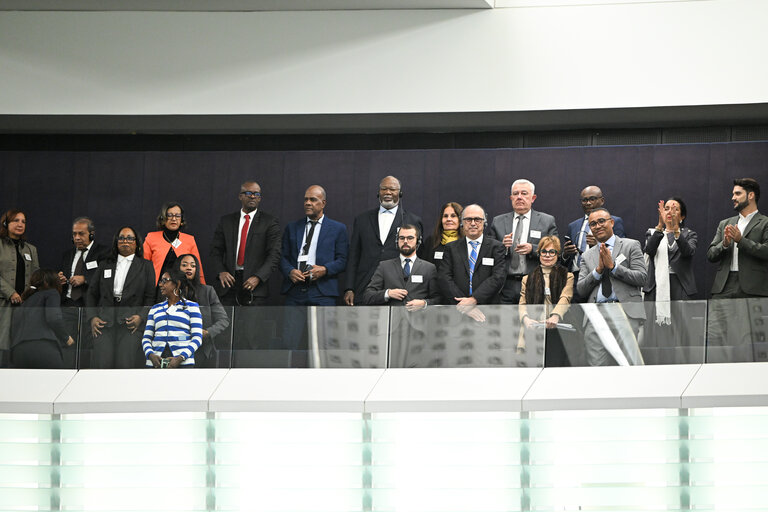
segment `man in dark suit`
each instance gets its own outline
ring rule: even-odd
[[[410,311],[421,309],[430,304],[438,303],[440,296],[437,286],[437,278],[435,265],[417,257],[416,252],[421,240],[421,234],[417,227],[406,223],[398,229],[397,243],[400,253],[399,257],[380,262],[365,292],[363,299],[364,304],[371,305],[403,305]]]
[[[364,292],[379,262],[397,257],[398,251],[395,239],[397,228],[405,224],[415,225],[423,232],[422,220],[416,215],[405,211],[400,203],[402,193],[400,181],[391,175],[381,180],[377,195],[380,204],[378,208],[360,214],[354,219],[348,266],[346,272],[346,289],[344,297],[345,303],[350,306],[361,302]]]
[[[588,225],[588,216],[594,209],[605,207],[605,197],[599,187],[592,185],[584,188],[581,192],[581,205],[584,211],[584,215],[569,224],[567,237],[564,241],[562,254],[563,264],[568,270],[574,273],[574,282],[578,282],[579,268],[583,253],[589,248],[596,244],[596,240]],[[621,238],[626,237],[622,217],[612,216],[614,234]],[[575,292],[572,302],[584,302],[584,298]]]
[[[62,306],[77,307],[85,307],[85,298],[89,284],[97,273],[98,264],[109,256],[109,248],[94,241],[95,235],[95,227],[93,221],[87,217],[78,217],[73,221],[72,236],[73,247],[64,252],[59,273],[59,279],[63,286],[62,293]]]
[[[304,210],[306,217],[287,225],[283,233],[280,268],[284,278],[282,292],[286,297],[285,305],[310,306],[335,306],[339,291],[337,276],[346,268],[349,245],[346,226],[325,216],[326,193],[322,186],[314,185],[308,188],[304,195]]]
[[[519,179],[512,183],[510,199],[513,211],[495,217],[492,222],[490,236],[504,244],[507,264],[505,281],[501,294],[501,303],[519,304],[522,278],[539,264],[537,255],[538,241],[545,236],[557,236],[557,229],[554,217],[548,214],[532,210],[532,205],[536,198],[534,184],[527,179]]]
[[[281,233],[278,220],[273,216],[258,209],[262,197],[260,185],[252,180],[241,184],[239,196],[241,207],[240,211],[222,217],[215,231],[210,254],[215,276],[214,286],[224,306],[247,305],[262,305],[266,303],[268,295],[267,281],[272,273],[277,268],[280,258]]]
[[[587,363],[592,366],[608,365],[614,362],[623,365],[642,365],[643,361],[637,339],[639,329],[646,317],[642,301],[641,288],[647,279],[647,270],[640,244],[637,240],[617,237],[613,231],[614,221],[606,208],[596,208],[589,214],[589,225],[597,243],[584,253],[581,263],[578,285],[579,294],[587,298],[587,302],[601,304],[618,303],[622,305],[596,307],[590,304],[584,306],[585,316],[584,322]]]
[[[438,272],[438,283],[445,302],[451,304],[456,304],[462,311],[470,311],[477,305],[499,303],[499,293],[504,283],[507,266],[504,245],[496,239],[482,235],[487,220],[484,208],[474,204],[466,207],[462,213],[462,223],[465,236],[447,245],[444,252],[444,260]]]
[[[755,360],[751,348],[752,335],[745,301],[723,301],[719,299],[768,297],[768,218],[758,212],[757,205],[760,194],[759,182],[751,178],[734,179],[732,199],[737,215],[723,220],[719,224],[716,235],[710,245],[707,254],[708,261],[719,264],[712,288],[708,342],[709,346],[726,345],[737,345],[736,352],[722,355],[724,361],[708,356],[707,362]]]

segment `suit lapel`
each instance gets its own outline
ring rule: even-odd
[[[134,259],[131,263],[127,273],[123,287],[122,295],[124,296],[128,295],[128,291],[131,287],[132,284],[136,282],[136,277],[140,271],[140,262],[137,260],[141,259],[138,255],[134,255]],[[158,276],[158,281],[161,276]]]
[[[369,218],[372,227],[372,231],[375,235],[375,238],[380,247],[382,245],[381,241],[380,230],[378,220],[378,208],[372,212]]]
[[[261,212],[258,210],[251,220],[248,233],[246,240],[246,247],[250,244],[256,230],[255,228],[258,224],[260,220]]]
[[[742,232],[742,236],[746,236],[750,231],[759,221],[760,214],[758,213],[754,215],[745,228],[743,234]],[[738,221],[738,216],[737,218],[737,223]]]
[[[397,259],[389,260],[392,264],[392,269],[394,273],[397,278],[399,285],[403,288],[407,288],[408,284],[405,279],[402,267],[400,265],[400,261],[399,256]],[[412,275],[415,268],[415,261],[412,267]]]
[[[468,251],[467,247],[468,241],[465,237],[459,239],[458,247],[459,256],[463,264],[468,277],[469,274],[469,268]],[[478,247],[478,258],[479,260],[479,255],[481,247]],[[477,262],[476,265],[477,268]]]

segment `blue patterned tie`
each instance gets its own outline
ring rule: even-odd
[[[405,279],[407,281],[410,276],[411,272],[411,260],[408,258],[404,259],[405,263],[403,270]]]
[[[469,291],[470,297],[472,294],[472,283],[475,266],[477,258],[477,248],[479,245],[479,241],[469,241],[472,248],[469,258]]]

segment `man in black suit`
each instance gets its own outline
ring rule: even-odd
[[[262,305],[266,303],[268,295],[267,281],[280,261],[281,232],[277,218],[259,209],[262,196],[260,185],[252,180],[241,184],[239,198],[242,206],[240,211],[222,217],[215,231],[210,254],[214,273],[217,277],[213,285],[225,306],[244,305]]]
[[[73,221],[72,236],[73,247],[64,252],[58,275],[63,287],[62,292],[62,306],[79,307],[85,306],[85,298],[89,284],[96,274],[99,263],[109,256],[109,248],[94,241],[95,235],[95,227],[93,221],[87,217],[78,217]]]
[[[397,228],[405,224],[414,225],[423,233],[423,226],[420,217],[411,213],[405,212],[400,204],[402,193],[400,181],[391,175],[381,180],[378,195],[380,207],[358,215],[354,221],[346,277],[345,303],[350,306],[354,305],[357,296],[357,303],[361,303],[364,292],[379,262],[397,257],[399,252],[395,240]]]

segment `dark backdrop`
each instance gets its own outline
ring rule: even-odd
[[[97,239],[108,245],[116,229],[123,224],[134,225],[142,234],[155,229],[155,219],[164,200],[178,200],[184,205],[188,224],[187,231],[196,237],[206,272],[210,267],[207,258],[213,233],[220,215],[237,210],[239,183],[250,178],[259,182],[263,191],[262,209],[278,216],[282,224],[302,217],[302,195],[308,184],[322,184],[328,192],[327,215],[351,226],[355,215],[377,205],[376,194],[379,180],[388,173],[399,177],[403,184],[403,208],[421,215],[429,232],[437,221],[439,205],[450,200],[465,204],[476,202],[486,207],[489,217],[509,211],[509,187],[516,178],[528,178],[536,184],[535,209],[555,215],[561,235],[569,222],[580,216],[579,192],[585,185],[596,184],[602,188],[610,212],[624,218],[628,236],[642,240],[645,230],[657,223],[657,201],[678,194],[688,203],[688,226],[699,233],[699,249],[694,259],[702,297],[708,297],[715,266],[706,262],[705,253],[719,220],[733,214],[730,196],[734,177],[755,177],[768,190],[768,142],[735,142],[729,143],[520,149],[264,151],[0,151],[0,171],[3,183],[0,193],[0,210],[17,206],[28,212],[28,240],[38,247],[43,266],[58,266],[64,250],[68,249],[72,218],[87,214],[97,222]],[[277,272],[270,281],[274,303],[281,303],[278,293],[280,276]]]

